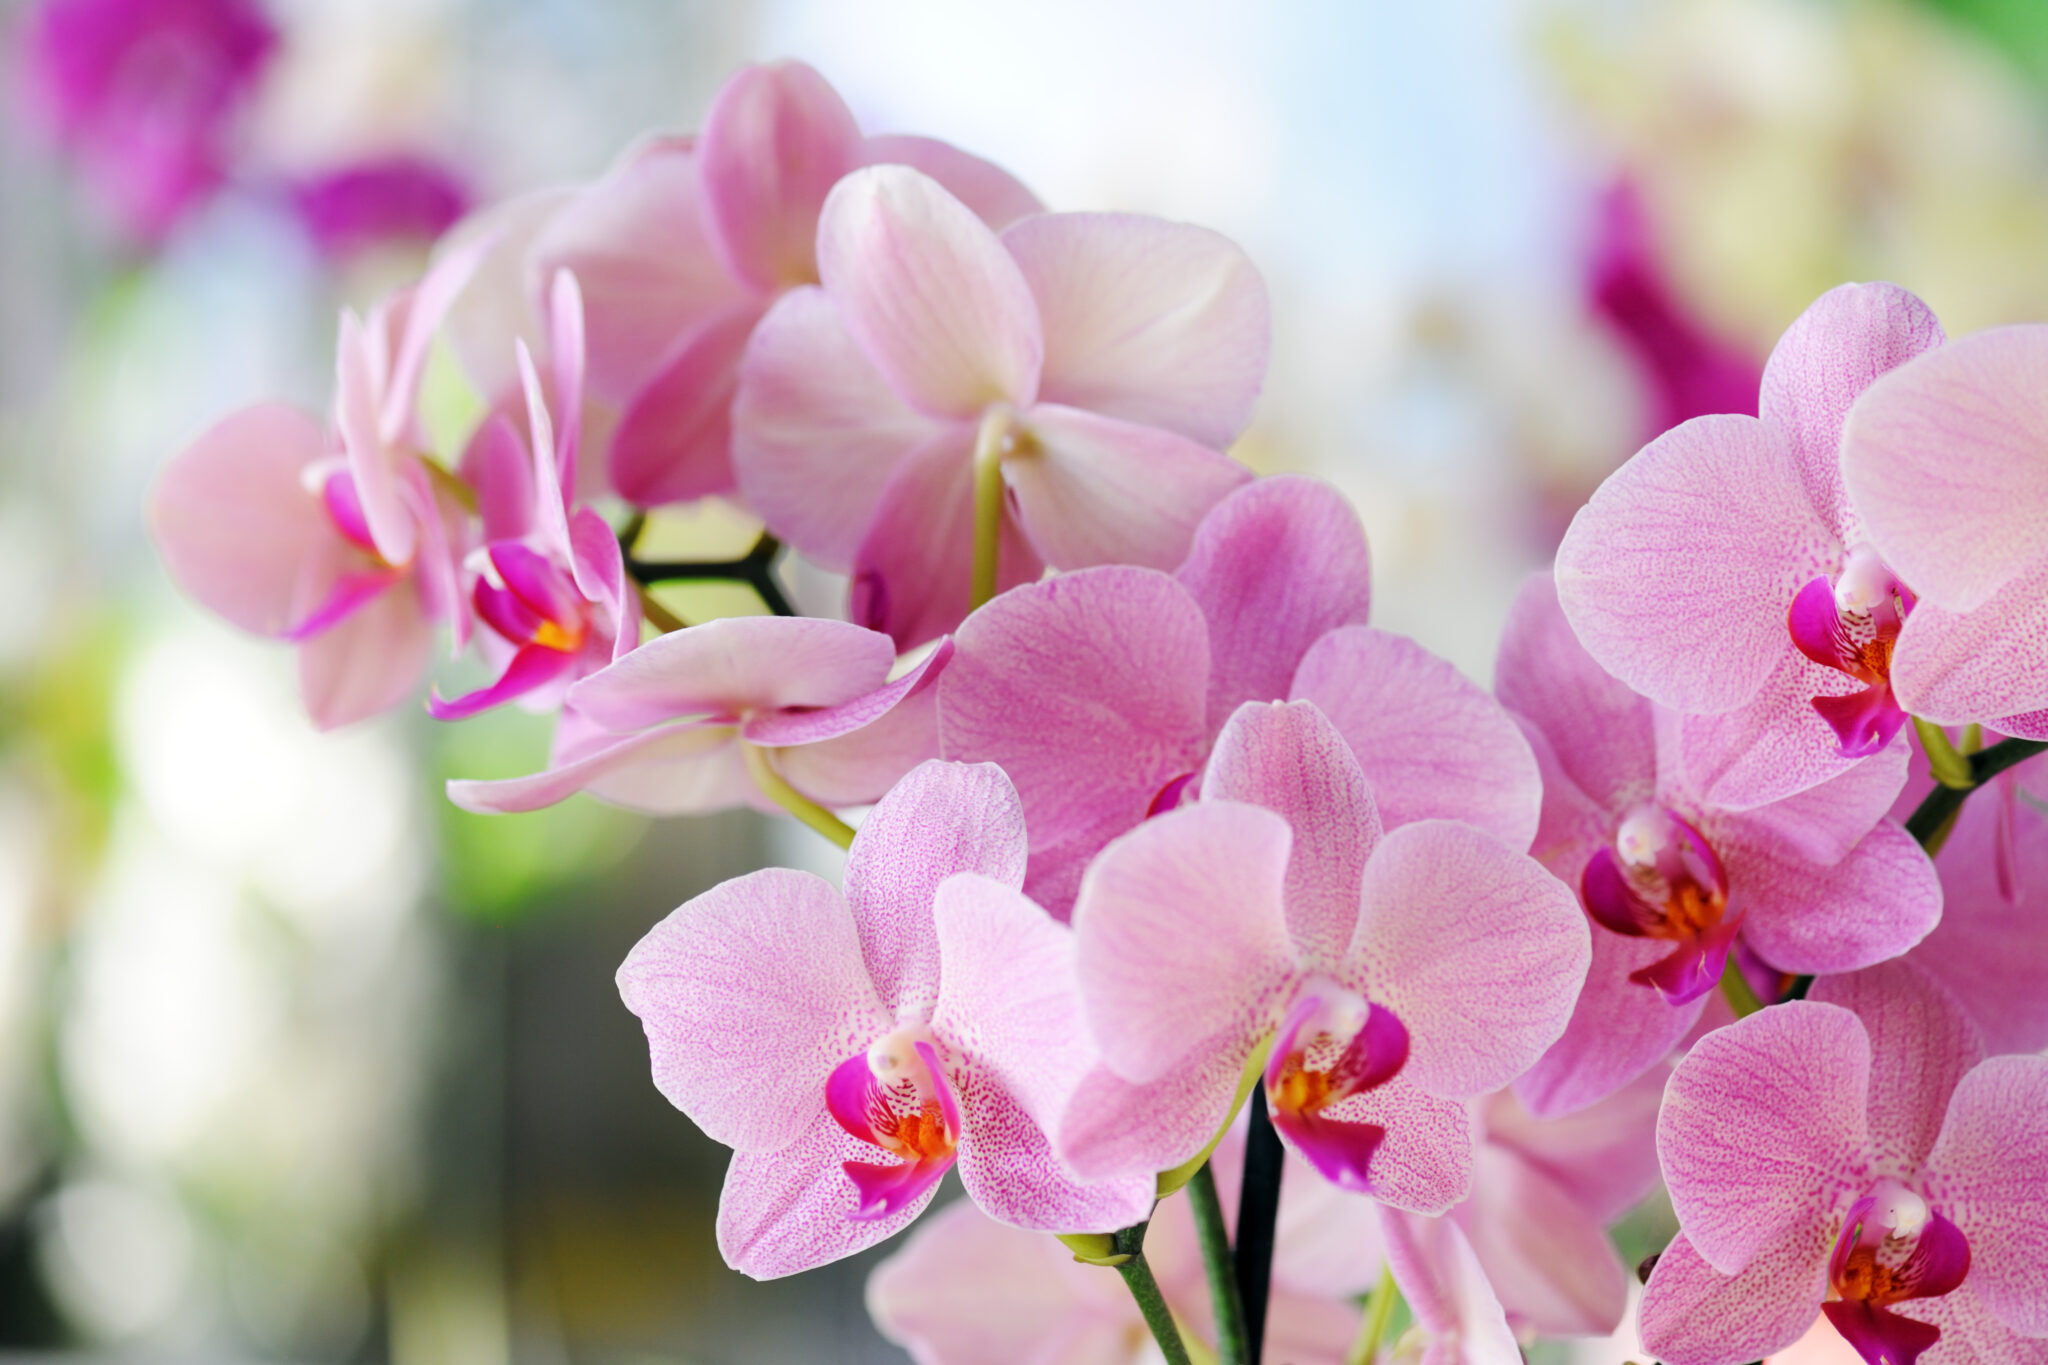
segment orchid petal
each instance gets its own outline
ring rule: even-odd
[[[530,693],[560,678],[576,663],[572,654],[541,644],[527,644],[514,653],[498,679],[492,684],[454,699],[443,699],[437,691],[428,698],[427,711],[435,720],[450,721],[466,719]]]
[[[1865,755],[1845,756],[1840,734],[1818,708],[1824,699],[1861,693],[1862,685],[1839,671],[1816,664],[1797,650],[1789,650],[1750,702],[1712,716],[1685,715],[1678,723],[1678,762],[1689,790],[1705,803],[1741,811],[1766,806],[1820,787],[1856,767]],[[1892,772],[1890,761],[1877,765],[1876,772]]]
[[[609,452],[610,481],[623,498],[639,506],[655,506],[724,493],[736,487],[730,452],[732,439],[731,413],[742,357],[764,311],[751,300],[711,314],[681,336],[654,373],[624,409]]]
[[[713,620],[651,640],[573,687],[571,702],[598,724],[621,731],[689,715],[735,717],[754,711],[833,706],[881,686],[896,656],[887,638],[847,623],[815,618],[735,617]]]
[[[969,1115],[958,1159],[962,1183],[970,1198],[999,1221],[1044,1232],[1112,1232],[1145,1220],[1153,1208],[1157,1178],[1148,1172],[1093,1182],[1078,1180],[1054,1150],[1041,1124],[1025,1107],[1018,1095],[996,1076],[973,1072],[964,1093]]]
[[[409,563],[417,546],[418,529],[399,493],[398,456],[379,430],[379,385],[384,382],[375,339],[353,312],[343,311],[337,348],[336,421],[363,512],[380,557],[397,566]]]
[[[796,60],[746,66],[727,81],[710,106],[697,145],[705,218],[719,256],[734,275],[761,290],[815,281],[814,248],[820,209],[834,183],[861,163],[862,139],[849,108],[816,69]]]
[[[998,233],[1019,219],[1045,211],[1034,193],[1002,167],[937,139],[912,135],[892,134],[867,137],[863,150],[863,164],[892,164],[908,166],[932,178]]]
[[[1320,1117],[1330,1123],[1375,1127],[1383,1133],[1371,1155],[1367,1173],[1372,1197],[1389,1206],[1427,1215],[1440,1214],[1468,1198],[1472,1190],[1475,1150],[1472,1113],[1463,1101],[1431,1095],[1403,1073],[1371,1089],[1360,1091],[1323,1110]]]
[[[1083,1179],[1096,1180],[1136,1174],[1147,1176],[1179,1166],[1206,1148],[1229,1119],[1240,1080],[1256,1040],[1243,1037],[1243,1030],[1228,1025],[1187,1049],[1187,1063],[1145,1084],[1130,1083],[1106,1066],[1096,1066],[1084,1077],[1052,1130],[1056,1149],[1072,1171]]]
[[[1515,1093],[1538,1117],[1553,1118],[1578,1112],[1629,1085],[1672,1051],[1695,1024],[1710,997],[1699,997],[1688,1004],[1674,1005],[1634,977],[1670,952],[1668,940],[1624,937],[1601,929],[1591,933],[1591,961],[1586,982],[1563,1034],[1529,1070],[1514,1082]]]
[[[1826,868],[1787,852],[1781,844],[1758,837],[1761,820],[1743,825],[1740,832],[1717,832],[1717,844],[1728,869],[1731,905],[1743,908],[1745,940],[1772,965],[1784,971],[1808,973],[1854,971],[1902,954],[1926,937],[1941,917],[1941,887],[1933,866],[1912,836],[1890,820],[1879,825],[1839,863]]]
[[[320,635],[299,645],[298,670],[301,694],[313,724],[324,730],[361,720],[397,705],[413,692],[426,670],[434,640],[414,582],[407,581],[394,585]]]
[[[484,420],[466,445],[460,462],[460,475],[477,494],[483,539],[488,542],[520,539],[533,531],[534,496],[533,464],[522,437],[503,414],[493,413]]]
[[[1543,1335],[1596,1336],[1609,1334],[1619,1325],[1627,1309],[1629,1278],[1602,1223],[1548,1173],[1518,1154],[1484,1142],[1478,1147],[1473,1198],[1451,1215],[1465,1235],[1512,1322]]]
[[[1985,1054],[1976,1026],[1946,989],[1903,959],[1851,974],[1824,976],[1816,982],[1808,998],[1852,1010],[1864,1024],[1872,1054],[1868,1110],[1872,1151],[1896,1170],[1918,1170],[1923,1166],[1939,1135],[1956,1084]]]
[[[735,1152],[720,1199],[716,1231],[719,1248],[728,1265],[756,1279],[771,1279],[797,1273],[846,1257],[895,1235],[924,1211],[937,1187],[936,1179],[908,1203],[882,1218],[859,1219],[860,1192],[845,1170],[847,1163],[871,1164],[879,1150],[849,1135],[822,1108],[817,1119],[796,1141],[776,1151]]]
[[[1905,622],[1894,650],[1891,682],[1900,703],[1908,712],[1946,725],[1991,720],[2034,711],[2048,704],[2048,673],[2040,642],[2048,636],[2048,559],[2018,573],[1977,608],[1962,614],[1923,599]]]
[[[2039,815],[2024,808],[2001,815],[2001,792],[1981,792],[1964,806],[1936,864],[1944,888],[1941,922],[1906,958],[1939,979],[1973,1016],[1991,1053],[2037,1052],[2048,1046],[2048,992],[2040,988],[2048,978],[2048,933],[2042,933],[2041,912],[2048,894],[2048,831]],[[2001,887],[1997,855],[2002,817],[2016,821],[2009,848],[2016,867]]]
[[[778,749],[774,755],[777,768],[801,793],[827,806],[871,805],[920,763],[940,757],[937,713],[936,664],[928,660],[920,676],[910,675],[842,706],[811,714],[846,718],[876,703],[894,702],[857,728],[838,736]]]
[[[742,735],[751,743],[769,747],[804,748],[851,735],[877,723],[898,710],[903,704],[935,687],[955,651],[951,639],[943,640],[898,677],[845,701],[813,708],[800,706],[754,714],[741,725]],[[936,726],[934,717],[930,730],[931,747],[936,748]]]
[[[1827,1260],[1825,1240],[1817,1238],[1804,1242],[1787,1238],[1765,1249],[1739,1275],[1727,1276],[1707,1263],[1682,1232],[1660,1256],[1646,1286],[1638,1324],[1644,1346],[1669,1365],[1737,1365],[1767,1357],[1800,1339],[1815,1320],[1826,1292]]]
[[[477,813],[511,813],[540,809],[587,789],[616,803],[663,813],[700,813],[734,804],[730,782],[723,780],[726,764],[738,767],[731,722],[714,720],[671,723],[616,738],[534,775],[496,780],[450,780],[446,794],[457,807]]]
[[[1971,1287],[1995,1315],[2016,1332],[2031,1337],[2048,1337],[2048,1058],[1991,1057],[1964,1076],[1954,1090],[1942,1129],[1926,1164],[1937,1179],[1931,1193],[1967,1237],[1972,1255]]]

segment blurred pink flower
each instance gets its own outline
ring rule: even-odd
[[[1264,377],[1269,331],[1265,286],[1240,249],[1208,230],[1125,214],[1039,214],[996,233],[938,181],[903,165],[860,169],[835,185],[817,221],[818,285],[796,289],[777,302],[749,342],[733,410],[735,466],[742,490],[772,530],[821,564],[853,574],[850,615],[911,645],[953,629],[969,610],[976,447],[994,450],[1007,493],[1000,561],[1003,584],[1031,582],[1046,563],[1063,570],[1123,562],[1170,570],[1183,559],[1202,514],[1251,475],[1220,452],[1242,429]]]
[[[471,194],[463,179],[448,165],[421,156],[400,154],[348,163],[301,180],[290,190],[295,209],[317,249],[328,257],[345,257],[372,246],[397,241],[432,242],[468,212]]]
[[[1941,893],[1933,867],[1912,837],[1884,815],[1906,777],[1902,747],[1858,763],[1821,785],[1753,809],[1733,810],[1702,792],[1682,763],[1678,720],[1603,671],[1573,634],[1547,577],[1531,577],[1510,612],[1495,673],[1500,700],[1523,724],[1543,773],[1543,822],[1534,844],[1545,866],[1577,888],[1594,926],[1592,968],[1568,1030],[1515,1088],[1538,1114],[1564,1114],[1611,1093],[1666,1055],[1694,1025],[1738,938],[1774,969],[1801,973],[1853,971],[1898,955],[1922,939],[1941,916]]]
[[[1475,1252],[1457,1222],[1448,1218],[1426,1217],[1387,1208],[1382,1215],[1389,1267],[1414,1317],[1414,1337],[1396,1345],[1395,1362],[1419,1361],[1421,1365],[1517,1365],[1523,1357],[1500,1302]]]
[[[876,806],[849,849],[845,896],[812,875],[773,868],[727,882],[682,906],[637,945],[618,972],[621,996],[646,1027],[657,1087],[711,1137],[736,1149],[721,1200],[717,1236],[728,1264],[759,1279],[786,1275],[839,1258],[894,1234],[925,1208],[945,1171],[957,1167],[969,1197],[996,1219],[1046,1231],[1112,1231],[1144,1219],[1153,1202],[1153,1175],[1088,1183],[1076,1180],[1055,1157],[1043,1127],[1093,1060],[1073,988],[1070,933],[1023,896],[1023,813],[999,768],[931,762],[916,769]]]
[[[1895,963],[1816,984],[1812,999],[1771,1007],[1704,1038],[1674,1072],[1659,1123],[1658,1150],[1683,1232],[1657,1261],[1644,1295],[1641,1328],[1645,1345],[1672,1365],[1739,1365],[1791,1345],[1807,1332],[1818,1309],[1871,1365],[1977,1361],[2037,1365],[2048,1355],[2048,1253],[2048,1058],[1983,1056],[1975,1028],[1943,988],[1908,965]]]
[[[160,241],[186,211],[214,190],[227,175],[233,121],[249,97],[278,40],[275,28],[255,0],[43,0],[28,17],[21,39],[21,86],[28,116],[73,157],[97,200],[127,234],[148,245]]]
[[[1943,341],[1942,329],[1922,301],[1894,285],[1845,285],[1822,296],[1784,334],[1765,368],[1759,417],[1699,416],[1654,440],[1607,480],[1575,518],[1557,554],[1556,589],[1574,629],[1599,664],[1640,693],[1689,717],[1679,732],[1686,766],[1703,796],[1734,809],[1760,805],[1826,781],[1891,744],[1905,718],[1888,682],[1902,622],[1914,599],[1870,543],[1871,534],[1844,490],[1838,447],[1849,405],[1876,376]]]
[[[1843,476],[1878,553],[1911,584],[1920,601],[1899,634],[1894,674],[1902,705],[1938,724],[1985,722],[2005,734],[2048,739],[2048,554],[2048,413],[2039,397],[2048,377],[2048,326],[2029,325],[1983,331],[1922,356],[1873,384],[1851,411],[1841,444]]]
[[[1347,743],[1311,702],[1243,705],[1220,736],[1200,802],[1160,815],[1108,846],[1086,873],[1074,914],[1080,996],[1104,1062],[1073,1097],[1056,1137],[1076,1171],[1095,1176],[1170,1169],[1198,1153],[1226,1121],[1247,1059],[1270,1038],[1263,1082],[1275,1129],[1328,1180],[1412,1211],[1442,1213],[1470,1193],[1474,1156],[1469,1100],[1506,1085],[1557,1039],[1588,965],[1587,929],[1568,890],[1528,857],[1476,828],[1444,819],[1413,822],[1383,834],[1371,787]]]

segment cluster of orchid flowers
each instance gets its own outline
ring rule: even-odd
[[[2048,598],[2048,326],[1947,340],[1922,303],[1893,285],[1844,285],[1794,324],[1764,371],[1760,417],[1704,416],[1661,435],[1606,482],[1510,613],[1492,696],[1414,642],[1369,626],[1369,551],[1355,511],[1315,479],[1253,475],[1226,455],[1264,381],[1268,301],[1246,256],[1208,230],[1124,214],[1049,213],[1005,171],[935,140],[866,136],[818,73],[790,62],[737,74],[695,137],[648,140],[595,183],[503,204],[454,229],[420,283],[342,327],[332,421],[271,405],[231,415],[171,462],[152,495],[152,529],[175,579],[228,621],[296,644],[307,707],[322,726],[355,721],[415,695],[440,628],[491,664],[495,682],[427,708],[447,720],[512,701],[559,716],[545,772],[449,788],[469,810],[526,811],[582,791],[658,814],[781,807],[848,849],[843,890],[803,871],[764,869],[712,888],[657,924],[619,970],[662,1093],[733,1153],[716,1226],[727,1263],[758,1278],[815,1268],[905,1230],[954,1170],[968,1197],[927,1222],[870,1281],[876,1322],[922,1361],[1514,1362],[1530,1337],[1609,1334],[1628,1312],[1630,1278],[1605,1229],[1664,1179],[1683,1231],[1646,1272],[1638,1330],[1668,1365],[1742,1365],[1790,1345],[1824,1316],[1872,1365],[2048,1363],[2048,1058],[2048,828]],[[634,546],[644,510],[715,495],[743,501],[767,528],[751,564],[777,613],[684,624],[652,598]],[[419,411],[422,371],[448,345],[487,407],[459,451],[430,453]],[[780,544],[848,578],[846,621],[792,616],[764,569]]]

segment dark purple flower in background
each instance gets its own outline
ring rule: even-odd
[[[147,244],[160,241],[184,213],[224,180],[231,125],[276,46],[278,33],[260,6],[248,0],[47,0],[29,14],[20,50],[26,114],[72,157],[98,202],[128,235]]]
[[[311,241],[328,258],[346,257],[366,247],[394,240],[432,241],[464,215],[472,203],[468,187],[452,168],[424,156],[400,153],[345,164],[299,181],[292,191],[294,205]]]

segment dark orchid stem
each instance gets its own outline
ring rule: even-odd
[[[1147,1224],[1141,1223],[1113,1234],[1115,1251],[1128,1258],[1116,1265],[1168,1365],[1193,1365],[1177,1325],[1143,1253],[1143,1245]]]
[[[1906,822],[1906,829],[1931,855],[1936,853],[1970,792],[2022,761],[2048,750],[2048,741],[2009,738],[1968,757],[1972,787],[1937,786],[1919,805]]]
[[[1261,1365],[1284,1152],[1269,1117],[1263,1085],[1253,1085],[1249,1103],[1249,1127],[1240,1200],[1235,1257],[1238,1288],[1243,1302],[1247,1365]]]
[[[712,561],[645,561],[633,556],[630,549],[644,520],[638,515],[619,536],[626,551],[625,568],[642,585],[672,582],[725,580],[743,582],[752,587],[772,613],[779,616],[797,616],[774,574],[775,562],[782,547],[778,539],[765,531],[745,554],[735,559]]]
[[[1206,1162],[1187,1183],[1187,1194],[1194,1217],[1217,1326],[1217,1346],[1222,1365],[1247,1365],[1244,1308],[1236,1277],[1222,1208],[1211,1168]]]

